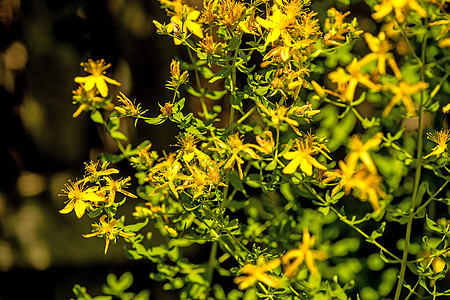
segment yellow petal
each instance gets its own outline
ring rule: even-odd
[[[95,83],[97,88],[100,93],[102,97],[107,97],[108,93],[108,89],[107,85],[105,81],[102,77],[98,77],[100,78],[97,78]]]
[[[61,214],[65,214],[69,213],[73,210],[74,206],[74,201],[70,201],[64,208],[59,211]]]
[[[284,168],[282,172],[285,174],[291,174],[295,172],[303,159],[302,157],[297,156]]]
[[[302,161],[300,165],[300,169],[305,173],[310,176],[312,175],[312,167],[311,163],[307,160],[306,159],[302,160]]]
[[[78,218],[81,218],[84,214],[87,206],[85,202],[81,200],[77,200],[79,201],[76,201],[74,207],[75,213]]]

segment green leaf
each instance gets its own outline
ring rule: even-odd
[[[291,202],[295,200],[295,198],[290,187],[290,184],[285,182],[280,185],[280,190],[281,194],[285,197],[286,200],[291,201]]]
[[[202,94],[196,90],[191,86],[189,84],[185,84],[187,85],[184,85],[185,90],[190,94],[193,96],[197,97],[201,97]]]
[[[93,110],[90,115],[90,116],[92,120],[93,121],[100,124],[104,124],[105,123],[102,115],[100,111],[97,110]]]
[[[246,192],[244,188],[243,183],[240,178],[238,173],[235,171],[228,173],[228,177],[232,186],[237,190],[241,192],[245,195],[246,195]]]
[[[430,219],[426,213],[426,221],[427,225],[431,230],[436,232],[443,233],[442,229],[437,225],[437,223]]]
[[[146,123],[153,125],[158,125],[164,123],[167,119],[168,117],[164,115],[160,114],[158,117],[154,118],[150,118],[145,120]]]
[[[111,131],[110,134],[112,138],[122,140],[127,140],[127,138],[122,132],[116,131]]]
[[[212,83],[220,79],[226,78],[227,77],[231,74],[232,68],[228,66],[226,66],[219,70],[219,71],[214,77],[209,80],[209,83]]]
[[[103,209],[102,207],[99,207],[88,213],[88,216],[91,218],[95,218],[97,217],[102,213]]]
[[[374,242],[376,238],[380,237],[384,233],[386,226],[386,222],[383,222],[379,228],[371,233],[371,236],[366,240],[371,243],[373,243]]]
[[[118,155],[111,154],[107,153],[103,153],[99,156],[99,160],[102,162],[107,161],[111,163],[117,163],[123,160],[124,156],[122,154]]]
[[[208,91],[205,96],[211,100],[219,100],[223,98],[228,92],[227,90],[222,90],[224,91],[214,91],[210,92]]]
[[[251,174],[248,176],[244,178],[246,184],[253,188],[257,188],[261,187],[261,183],[260,176],[257,174]]]
[[[228,47],[230,51],[235,51],[240,45],[242,41],[240,36],[235,36],[231,38],[231,39],[228,43]]]
[[[148,218],[146,218],[145,221],[134,224],[124,226],[124,230],[126,231],[133,232],[137,232],[148,224]]]
[[[252,300],[259,299],[258,295],[257,297],[256,289],[253,287],[251,288],[249,288],[245,293],[243,297],[243,300]]]

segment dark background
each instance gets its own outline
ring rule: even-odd
[[[76,120],[71,117],[77,106],[72,104],[72,91],[78,86],[73,80],[75,76],[87,76],[79,64],[88,59],[103,59],[112,64],[106,75],[121,81],[122,87],[110,89],[113,96],[120,91],[150,109],[148,115],[155,116],[159,114],[158,102],[164,104],[172,95],[163,88],[169,75],[169,65],[177,50],[170,38],[156,35],[152,20],[168,21],[166,14],[159,7],[158,1],[80,0],[59,1],[47,0],[32,1],[0,0],[0,103],[1,107],[0,132],[0,299],[68,299],[73,296],[72,288],[75,283],[85,286],[91,295],[99,295],[107,274],[113,272],[119,276],[126,271],[133,271],[135,283],[131,290],[152,289],[152,299],[158,299],[157,287],[153,287],[149,277],[152,265],[142,262],[130,262],[124,256],[122,239],[118,239],[117,245],[111,245],[107,255],[103,255],[104,239],[84,239],[81,234],[92,231],[89,218],[77,219],[74,214],[62,215],[58,213],[67,198],[58,196],[68,179],[74,180],[84,175],[83,163],[95,158],[99,153],[116,151],[102,131],[90,121],[88,113],[84,112]],[[166,124],[149,131],[129,124],[122,129],[134,145],[144,139],[152,139],[155,151],[174,143],[167,132],[176,130]]]

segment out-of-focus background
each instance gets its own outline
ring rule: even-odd
[[[125,258],[122,240],[110,247],[107,255],[103,255],[104,239],[84,239],[81,234],[92,231],[88,218],[77,219],[74,214],[62,215],[58,213],[67,198],[58,196],[67,181],[83,177],[84,163],[96,158],[99,153],[116,151],[107,138],[90,120],[86,111],[74,120],[71,115],[77,108],[72,102],[72,92],[77,86],[73,77],[87,75],[79,65],[83,60],[103,58],[112,65],[107,75],[121,82],[122,87],[110,90],[113,96],[120,91],[150,109],[149,115],[159,115],[158,102],[164,104],[170,95],[164,88],[169,72],[169,65],[177,50],[170,38],[158,36],[152,23],[153,18],[168,22],[167,14],[159,8],[159,1],[126,0],[42,0],[36,1],[0,0],[0,196],[0,299],[68,299],[73,296],[72,288],[75,283],[86,286],[90,295],[98,295],[108,273],[112,272],[118,275],[130,270],[135,274],[136,288],[151,288],[149,276],[152,266],[141,262],[132,263]],[[154,150],[160,150],[173,142],[166,130],[176,130],[167,124],[147,132],[143,128],[134,130],[132,126],[123,128],[133,141],[148,139],[154,141]],[[152,290],[153,299],[159,299]]]

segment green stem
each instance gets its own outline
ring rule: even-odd
[[[421,279],[422,278],[419,278],[414,286],[410,291],[406,298],[403,300],[408,300],[414,293],[414,292],[418,285]]]
[[[216,241],[215,240],[212,244],[210,252],[206,277],[206,279],[208,282],[208,289],[206,293],[204,294],[206,295],[205,299],[208,298],[211,287],[211,285],[213,277],[213,272],[217,264],[217,258],[216,260],[218,242]]]
[[[190,48],[187,48],[189,57],[190,57],[191,63],[193,64],[195,73],[195,77],[197,88],[200,93],[200,100],[203,113],[205,117],[208,115],[208,109],[206,105],[205,99],[205,95],[203,90],[201,87],[200,77],[199,74],[198,70],[196,66],[196,62],[193,56],[192,52]]]
[[[319,195],[317,193],[314,189],[307,184],[302,185],[307,188],[318,200],[324,204],[326,204],[335,215],[343,222],[351,227],[355,230],[367,240],[371,237],[370,236],[357,227],[350,221],[337,210],[332,206],[330,205]],[[400,258],[396,256],[375,240],[369,242],[373,244],[376,246],[381,250],[392,257],[394,259],[400,261]]]
[[[404,281],[411,236],[412,225],[415,213],[415,208],[421,179],[423,146],[423,120],[425,91],[422,91],[420,95],[419,111],[418,116],[418,140],[417,144],[418,152],[417,150],[416,170],[415,175],[413,192],[411,200],[405,238],[405,243],[403,253],[398,282],[397,285],[394,300],[399,300]],[[420,75],[421,81],[425,81],[425,55],[427,38],[426,33],[423,37],[421,53],[421,59],[418,61],[420,65]],[[427,19],[425,19],[425,26],[427,23]],[[410,43],[406,38],[408,44]]]
[[[432,196],[430,196],[428,200],[423,204],[419,207],[417,209],[414,215],[414,216],[422,209],[426,207],[429,203],[435,199],[436,199],[436,197],[444,188],[448,183],[450,181],[446,181]]]

